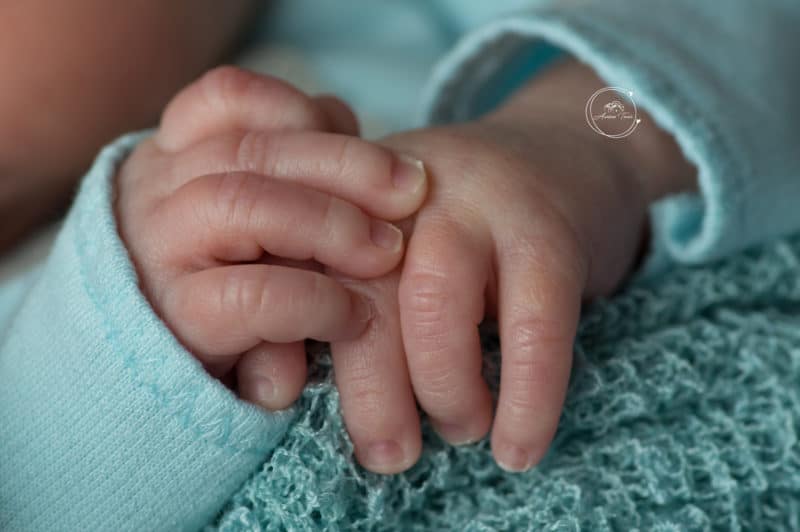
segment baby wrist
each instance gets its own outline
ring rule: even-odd
[[[486,117],[486,120],[519,126],[525,129],[526,124],[571,130],[617,161],[620,165],[640,186],[648,204],[671,194],[696,190],[696,169],[685,157],[671,134],[659,127],[645,111],[639,109],[640,123],[631,134],[620,138],[610,138],[599,133],[587,124],[585,114],[586,103],[594,92],[608,84],[597,75],[592,68],[573,59],[569,59],[549,68],[509,98],[506,103]]]

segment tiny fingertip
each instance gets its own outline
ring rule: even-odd
[[[413,195],[419,193],[424,186],[427,180],[427,175],[424,163],[421,160],[406,154],[397,153],[395,162],[392,172],[392,180],[394,187],[405,192]]]
[[[434,427],[439,434],[450,444],[456,446],[466,445],[474,443],[480,440],[486,432],[480,433],[471,427],[463,426],[458,424],[442,422],[434,423]]]
[[[519,446],[512,444],[504,444],[499,447],[495,454],[496,461],[499,467],[507,472],[514,473],[521,473],[529,470],[534,464],[534,458],[533,453]]]
[[[257,381],[254,386],[254,397],[250,400],[261,408],[270,412],[274,412],[288,408],[298,399],[298,396],[287,396],[288,390],[277,389],[271,379],[265,378]]]
[[[251,387],[252,401],[263,408],[269,410],[273,410],[276,394],[276,390],[273,380],[267,377],[258,377],[252,382]]]
[[[390,223],[381,220],[373,219],[370,228],[370,237],[374,245],[397,254],[402,248],[403,244],[403,233],[398,227]]]
[[[381,440],[369,444],[357,454],[358,461],[365,468],[375,473],[387,475],[401,473],[414,465],[419,457],[419,450],[407,448],[398,441],[390,440]]]

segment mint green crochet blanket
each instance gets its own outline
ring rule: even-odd
[[[800,530],[800,450],[797,433],[800,416],[800,236],[710,266],[675,270],[652,285],[634,285],[613,300],[595,303],[587,309],[579,331],[572,384],[555,443],[544,462],[534,470],[522,475],[507,474],[493,464],[487,440],[461,449],[447,446],[426,426],[424,430],[424,450],[420,463],[404,474],[387,478],[371,474],[356,466],[340,415],[337,392],[330,381],[330,365],[323,360],[317,369],[316,383],[306,389],[299,406],[301,413],[283,441],[232,500],[211,530],[506,530],[641,530],[645,531],[724,530]],[[496,384],[497,340],[491,333],[485,336],[487,379]]]

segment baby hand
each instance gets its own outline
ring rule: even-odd
[[[419,207],[426,193],[425,177],[419,164],[352,136],[316,131],[333,129],[356,134],[355,120],[345,105],[330,98],[314,100],[278,81],[227,66],[210,72],[176,96],[165,111],[158,133],[137,148],[119,171],[116,209],[120,231],[139,274],[141,287],[154,308],[178,338],[215,377],[237,379],[241,397],[270,409],[286,407],[298,396],[306,377],[303,339],[345,340],[360,336],[374,314],[362,297],[315,269],[314,264],[324,264],[355,278],[370,278],[390,272],[398,265],[403,253],[403,237],[399,229],[385,221],[407,217]]]
[[[492,427],[492,449],[498,463],[507,470],[524,471],[542,459],[556,430],[570,374],[573,345],[582,299],[610,293],[630,270],[640,250],[645,233],[647,208],[655,188],[638,176],[657,177],[657,172],[642,172],[637,158],[646,146],[640,140],[659,138],[642,129],[635,144],[616,143],[595,133],[582,121],[586,90],[571,100],[568,83],[563,79],[529,101],[518,100],[493,115],[473,123],[410,132],[386,139],[385,145],[424,160],[431,180],[428,200],[415,219],[402,271],[376,281],[347,283],[372,299],[378,313],[361,339],[333,343],[334,363],[345,418],[360,463],[377,472],[398,472],[414,464],[420,451],[420,430],[414,397],[439,433],[454,445],[479,440]],[[500,389],[496,412],[482,373],[482,358],[477,325],[488,315],[498,317],[502,352]]]

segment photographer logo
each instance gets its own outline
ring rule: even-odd
[[[638,110],[633,97],[633,91],[617,87],[605,87],[595,92],[587,102],[585,110],[587,123],[595,132],[608,138],[617,139],[625,138],[633,133],[641,121],[638,115]]]

